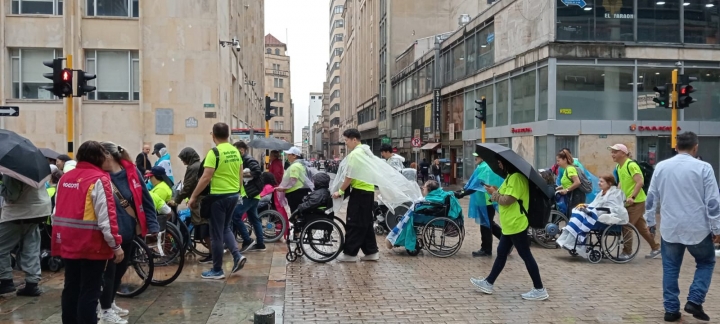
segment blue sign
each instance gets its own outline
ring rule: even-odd
[[[586,2],[583,0],[561,0],[563,3],[564,4],[567,6],[575,5],[581,7],[579,8],[583,8],[586,6]]]
[[[489,33],[486,39],[486,40],[488,44],[492,43],[494,40],[494,33]]]

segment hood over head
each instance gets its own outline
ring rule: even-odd
[[[327,173],[321,172],[316,174],[312,177],[312,179],[314,184],[314,188],[317,189],[325,188],[329,188],[330,182],[331,181],[330,177]]]
[[[180,153],[178,154],[178,158],[185,163],[189,165],[200,161],[200,159],[199,155],[194,149],[190,147],[185,147],[187,148],[182,149]]]
[[[396,159],[402,161],[400,162],[405,162],[405,158],[400,155],[393,153],[393,156],[392,154],[391,159]]]

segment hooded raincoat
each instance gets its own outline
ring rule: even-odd
[[[398,171],[401,171],[404,167],[405,158],[401,156],[396,154],[392,154],[392,156],[385,161],[391,166]]]
[[[485,161],[481,161],[477,166],[463,190],[471,190],[476,191],[471,194],[469,204],[468,217],[474,219],[479,225],[490,228],[491,224],[488,216],[487,207],[489,205],[494,205],[497,210],[497,204],[490,201],[490,197],[485,190],[484,185],[488,185],[497,187],[501,186],[504,180],[503,178],[493,172],[489,165]]]
[[[174,176],[172,171],[172,167],[170,161],[171,158],[169,152],[168,154],[167,148],[162,148],[159,152],[161,156],[156,162],[153,166],[160,166],[164,168],[166,172],[167,177],[168,176],[172,183],[175,183]]]

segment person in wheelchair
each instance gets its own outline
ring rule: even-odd
[[[316,218],[325,218],[329,217],[325,213],[327,209],[332,209],[333,205],[332,197],[329,188],[331,179],[327,173],[317,173],[312,178],[314,185],[314,191],[304,197],[302,202],[293,213],[290,218],[290,222],[294,224],[294,238],[297,239],[300,232],[303,227],[303,224],[308,223]]]
[[[562,233],[556,242],[559,246],[569,250],[575,249],[576,245],[584,245],[587,234],[596,227],[597,222],[608,225],[623,225],[628,223],[629,219],[628,213],[624,206],[625,196],[623,192],[617,188],[614,176],[610,175],[605,175],[600,177],[599,184],[601,191],[590,204],[581,204],[572,210],[572,215],[567,225],[562,229]],[[585,249],[576,249],[579,255],[585,257]]]

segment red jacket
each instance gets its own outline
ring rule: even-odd
[[[274,159],[276,160],[271,161],[269,166],[269,170],[268,171],[273,174],[277,183],[280,184],[284,175],[284,171],[283,164],[279,159]]]
[[[119,234],[114,201],[110,178],[104,171],[86,162],[80,162],[75,169],[63,175],[57,185],[55,214],[52,218],[52,255],[70,259],[109,260],[114,256],[114,250],[120,249],[122,240]]]

